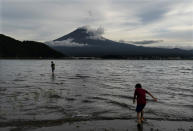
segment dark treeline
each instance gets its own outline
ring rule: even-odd
[[[54,50],[48,46],[44,44],[39,42],[29,41],[19,41],[7,36],[0,34],[0,57],[3,58],[61,58],[65,56],[63,54],[58,52]]]

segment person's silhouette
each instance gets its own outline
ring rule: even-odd
[[[54,73],[55,69],[55,65],[53,61],[51,61],[51,65],[52,75]]]

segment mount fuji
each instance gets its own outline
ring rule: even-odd
[[[172,49],[161,48],[149,47],[137,46],[130,44],[120,42],[116,42],[105,38],[101,35],[104,32],[99,29],[97,30],[88,29],[87,27],[81,27],[68,34],[56,39],[52,41],[46,42],[45,43],[54,49],[68,56],[79,57],[100,57],[107,58],[111,57],[114,58],[143,57],[179,57],[186,58],[193,57],[193,50],[185,50],[176,48]]]

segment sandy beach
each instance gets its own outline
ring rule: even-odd
[[[116,119],[118,120],[98,120],[90,121],[70,122],[66,122],[62,124],[61,125],[62,121],[58,122],[55,121],[51,122],[33,123],[34,122],[28,123],[20,123],[19,125],[12,123],[12,126],[4,127],[1,126],[0,131],[193,131],[193,122],[191,121],[176,121],[156,120],[145,120],[144,122],[140,127],[136,125],[136,120],[132,119],[128,120],[120,120]]]

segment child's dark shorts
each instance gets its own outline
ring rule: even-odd
[[[136,111],[137,112],[141,112],[144,108],[146,104],[137,104]]]

